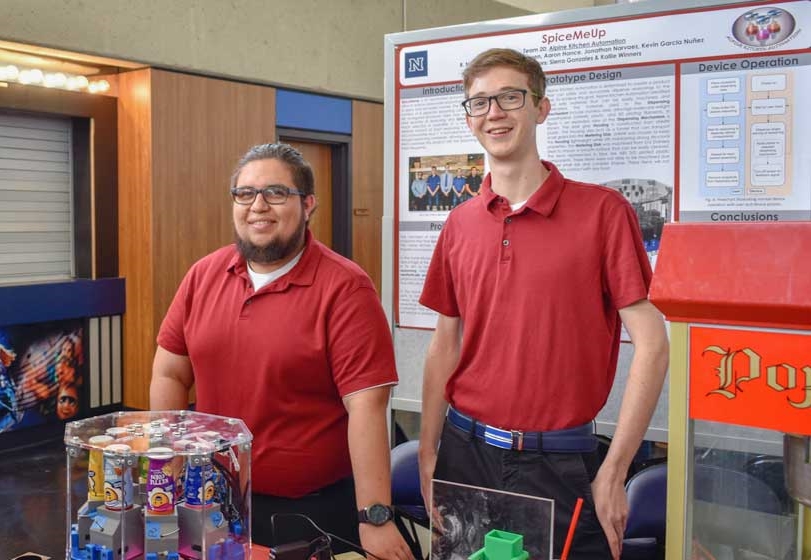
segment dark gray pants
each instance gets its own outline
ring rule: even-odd
[[[318,537],[319,533],[310,523],[301,517],[280,514],[303,514],[307,516],[323,530],[336,535],[359,546],[358,525],[358,517],[355,498],[355,487],[352,478],[342,480],[311,494],[296,499],[257,494],[252,494],[252,540],[257,543],[269,547],[301,540],[309,542]],[[337,540],[333,540],[332,549],[334,553],[339,553],[356,550]],[[278,514],[271,523],[272,514]],[[273,533],[275,527],[275,540]]]
[[[547,498],[555,500],[553,558],[560,558],[577,498],[581,497],[584,501],[575,532],[569,559],[611,559],[610,548],[596,515],[590,485],[599,467],[598,453],[554,453],[506,450],[492,446],[468,433],[464,432],[446,421],[442,435],[434,478],[458,483]]]

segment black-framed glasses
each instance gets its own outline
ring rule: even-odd
[[[256,198],[257,194],[261,193],[264,200],[267,204],[274,205],[284,204],[290,195],[305,197],[307,195],[299,190],[293,189],[284,185],[271,185],[261,189],[257,189],[253,187],[234,187],[229,190],[235,203],[242,205],[249,205],[253,204]]]
[[[490,96],[477,96],[466,99],[461,103],[468,115],[472,117],[481,116],[487,114],[490,109],[492,101],[495,100],[499,108],[504,111],[511,111],[520,109],[524,106],[527,93],[537,96],[534,92],[529,92],[525,89],[513,89]]]

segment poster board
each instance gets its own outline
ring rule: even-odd
[[[538,152],[572,179],[602,184],[620,190],[636,209],[651,263],[655,266],[660,231],[666,221],[748,222],[811,219],[811,158],[807,157],[811,106],[800,102],[801,93],[811,87],[811,3],[804,0],[777,2],[649,2],[570,11],[389,35],[385,44],[385,176],[383,297],[392,321],[401,382],[394,394],[393,408],[419,409],[422,362],[436,315],[417,303],[434,244],[454,200],[415,204],[417,173],[463,168],[468,175],[481,164],[483,151],[466,126],[462,107],[461,69],[478,53],[492,47],[510,47],[537,58],[547,74],[547,94],[553,107],[549,117],[538,129]],[[598,421],[611,434],[633,347],[622,344],[615,389]],[[666,439],[666,392],[653,418],[647,439]]]

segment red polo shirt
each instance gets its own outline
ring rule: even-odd
[[[390,329],[372,283],[360,267],[315,241],[308,230],[306,247],[299,263],[284,276],[254,292],[245,264],[233,245],[223,248],[198,261],[187,273],[160,328],[158,344],[173,354],[188,355],[194,370],[198,411],[243,419],[253,434],[252,479],[254,492],[289,497],[302,496],[352,474],[347,442],[347,414],[341,398],[349,393],[397,381]]]
[[[645,298],[652,275],[635,211],[618,191],[565,179],[551,163],[542,162],[551,174],[521,209],[513,213],[507,201],[492,192],[490,174],[484,180],[480,196],[457,207],[450,213],[439,237],[419,302],[446,316],[462,318],[463,338],[459,364],[446,385],[446,398],[455,408],[486,423],[510,429],[549,430],[581,425],[593,419],[605,403],[614,380],[621,327],[618,310]]]

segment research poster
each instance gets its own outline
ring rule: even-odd
[[[460,76],[468,61],[484,50],[497,47],[513,48],[537,59],[547,74],[547,92],[552,110],[546,122],[538,127],[538,153],[571,179],[601,184],[619,190],[636,209],[651,264],[655,266],[662,228],[669,221],[733,223],[811,219],[811,103],[802,103],[803,93],[811,90],[811,2],[799,1],[730,5],[632,16],[560,26],[513,31],[398,45],[395,53],[394,122],[395,134],[395,320],[398,327],[434,328],[437,316],[418,302],[433,249],[449,211],[477,195],[488,169],[486,154],[467,127],[461,102],[465,98]]]

